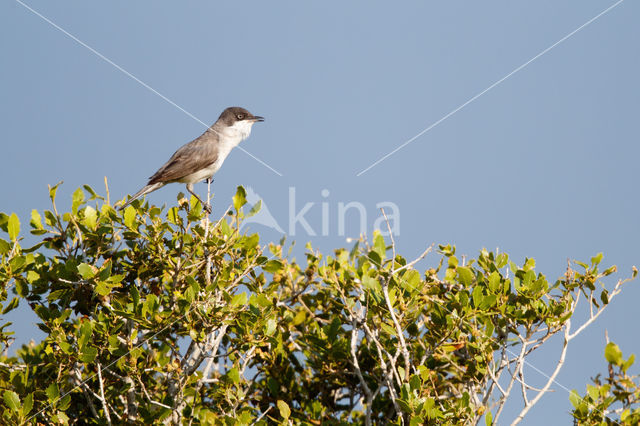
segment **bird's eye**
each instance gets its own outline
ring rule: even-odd
[[[240,120],[244,119],[244,114],[237,114],[236,116],[238,120]]]

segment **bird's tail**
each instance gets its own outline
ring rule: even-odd
[[[137,199],[164,186],[164,183],[160,182],[156,183],[147,185],[141,189],[130,198],[123,204],[118,209],[122,210],[132,202]]]

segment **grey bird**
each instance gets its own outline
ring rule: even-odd
[[[193,190],[193,184],[212,177],[218,171],[231,150],[250,135],[253,123],[264,121],[263,117],[255,116],[245,109],[240,107],[229,107],[224,110],[216,122],[199,137],[179,148],[163,166],[154,174],[150,177],[148,183],[121,206],[120,210],[124,208],[136,199],[160,188],[169,183],[178,182],[186,184],[186,189],[201,202],[207,212],[211,213],[211,207],[201,199]]]

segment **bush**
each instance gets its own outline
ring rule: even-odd
[[[0,277],[3,314],[26,302],[37,315],[46,338],[0,360],[0,387],[5,405],[3,422],[110,423],[178,423],[194,421],[208,424],[325,423],[405,424],[497,422],[513,389],[525,391],[524,407],[514,422],[518,423],[546,392],[561,369],[568,344],[599,316],[627,280],[620,281],[607,291],[599,281],[617,268],[600,269],[602,255],[569,265],[565,275],[552,282],[536,271],[533,258],[518,267],[506,254],[481,251],[476,259],[460,262],[452,246],[439,246],[439,267],[420,273],[414,267],[432,248],[410,261],[396,253],[395,244],[376,233],[371,241],[361,240],[350,250],[339,249],[327,257],[307,246],[305,265],[292,258],[284,242],[262,246],[258,235],[239,232],[246,203],[244,189],[239,187],[229,212],[213,223],[204,215],[199,201],[179,199],[179,205],[166,210],[137,201],[121,212],[87,186],[74,192],[71,211],[60,214],[55,206],[57,185],[49,190],[53,209],[31,215],[30,227],[40,241],[32,248],[21,248],[19,217],[0,213],[0,228],[8,234],[8,240],[0,239]],[[625,372],[633,361],[610,355],[606,359],[619,370],[605,382],[598,378],[584,398],[573,392],[574,417],[589,424],[604,421],[614,401],[626,404],[620,420],[637,419],[637,388]],[[541,389],[526,387],[523,374],[524,360],[554,335],[562,335],[563,349],[551,378]],[[577,327],[571,321],[580,299],[590,305],[590,317]],[[1,324],[0,341],[6,350],[11,341],[10,324]],[[634,399],[623,398],[620,386],[630,389]],[[10,288],[16,295],[7,302]]]

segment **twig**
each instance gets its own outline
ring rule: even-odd
[[[98,419],[100,418],[94,405],[91,399],[89,392],[93,393],[96,398],[99,399],[99,396],[92,392],[84,382],[82,381],[80,373],[77,367],[73,369],[75,376],[75,381],[82,390],[83,394],[84,394],[87,401],[90,409],[93,415]]]
[[[107,178],[107,176],[104,176],[104,180],[106,195],[106,201],[107,205],[111,205],[110,200],[110,193]]]
[[[273,407],[274,406],[269,406],[256,420],[253,424],[257,424]]]
[[[110,426],[112,424],[106,399],[104,393],[104,389],[101,364],[98,361],[97,366],[97,372],[99,381],[100,395],[103,408],[107,422]]]
[[[571,319],[569,319],[566,324],[561,354],[555,369],[548,379],[545,385],[530,402],[529,404],[525,404],[525,407],[521,411],[517,418],[513,421],[512,425],[518,424],[528,412],[540,399],[548,390],[560,371],[564,363],[570,337]]]
[[[393,267],[393,262],[395,262],[396,256],[395,242],[392,230],[391,229],[389,221],[385,211],[384,208],[380,208],[381,211],[385,220],[389,234],[392,244],[392,252],[393,256],[392,261],[392,269]]]
[[[351,355],[354,368],[356,373],[365,393],[367,399],[366,406],[365,424],[368,426],[371,425],[371,414],[373,398],[373,395],[362,374],[359,364],[356,351],[358,329],[357,325],[358,321],[357,315],[353,315],[352,320],[351,345]],[[363,306],[360,310],[366,310]]]
[[[387,366],[383,356],[381,344],[372,332],[365,322],[363,324],[363,328],[365,331],[369,340],[374,342],[377,350],[381,368],[383,373],[383,377],[387,384],[394,408],[397,414],[401,419],[404,424],[404,419],[402,415],[402,411],[398,405],[396,398],[395,388],[393,383],[391,380],[391,376],[396,368],[392,366],[392,372],[388,372]],[[382,384],[381,384],[378,389],[379,391]]]
[[[140,377],[138,377],[138,380],[145,395],[150,403],[161,407],[167,409],[172,409],[172,407],[154,400],[152,400],[146,389],[146,388]]]
[[[409,381],[410,369],[411,365],[410,361],[410,357],[404,337],[403,331],[397,318],[395,314],[395,311],[390,300],[388,289],[388,284],[389,280],[384,280],[382,284],[382,290],[385,301],[389,310],[390,315],[396,329],[396,330],[400,344],[400,348],[404,359],[405,369],[405,381]]]
[[[505,393],[505,397],[503,397],[501,401],[498,409],[494,418],[494,423],[499,425],[498,420],[505,405],[506,400],[511,393],[512,388],[516,380],[515,379],[517,374],[519,370],[522,366],[524,362],[524,358],[527,346],[526,341],[523,337],[518,334],[521,340],[521,350],[519,354],[516,359],[517,363],[514,372],[513,372]]]

